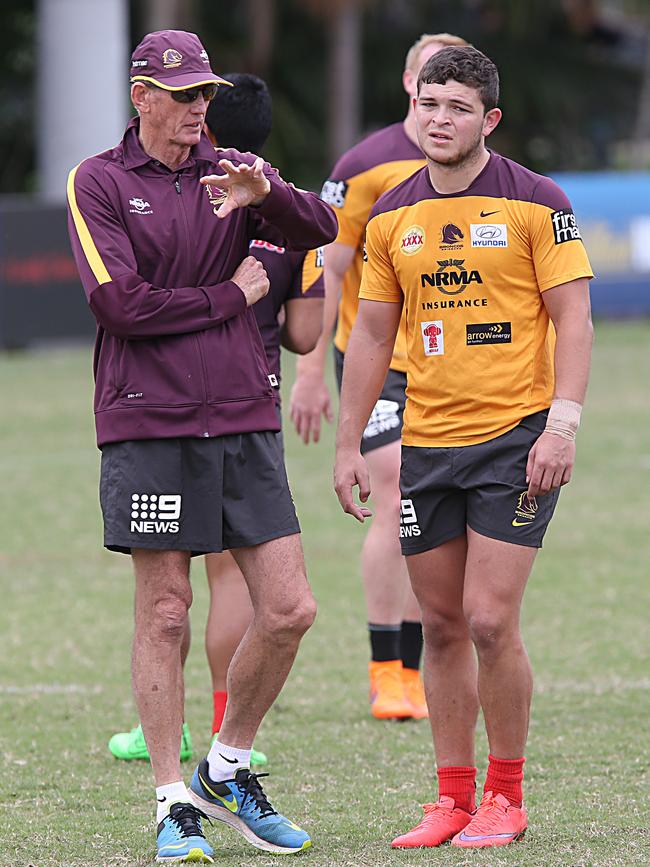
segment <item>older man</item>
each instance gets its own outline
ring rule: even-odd
[[[296,190],[260,159],[234,150],[217,154],[202,131],[208,103],[224,80],[212,73],[207,53],[196,35],[176,30],[147,34],[131,56],[131,99],[138,113],[118,146],[85,161],[71,172],[68,187],[71,238],[81,278],[98,327],[95,357],[97,443],[102,450],[101,497],[107,548],[131,554],[135,573],[135,628],[132,666],[134,691],[156,781],[159,860],[212,862],[212,850],[204,837],[200,817],[206,812],[238,829],[252,844],[272,852],[296,852],[311,845],[307,834],[275,811],[249,767],[253,737],[289,673],[301,637],[314,620],[315,604],[307,582],[298,525],[275,432],[279,427],[274,396],[277,380],[269,368],[251,306],[268,292],[269,282],[262,264],[248,254],[250,240],[260,238],[296,249],[309,249],[334,240],[336,217],[316,196]],[[247,581],[255,617],[229,669],[229,705],[219,738],[196,770],[190,794],[181,778],[179,752],[183,711],[181,644],[191,597],[189,571],[190,555],[230,549]]]

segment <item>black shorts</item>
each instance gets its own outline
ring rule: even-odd
[[[130,553],[132,548],[190,551],[194,555],[256,545],[266,541],[300,532],[284,464],[281,436],[269,431],[208,438],[184,438],[132,441],[108,444],[102,448],[100,498],[104,521],[104,544],[109,550]]]
[[[379,398],[371,414],[363,434],[360,447],[363,454],[401,439],[401,435],[406,397],[406,374],[395,370],[389,369]],[[334,347],[335,370],[339,393],[341,389],[343,371],[344,355],[338,348]]]
[[[512,430],[489,441],[474,445],[452,448],[432,448],[403,446],[400,479],[401,498],[400,539],[403,555],[410,555],[430,550],[465,533],[467,526],[485,536],[506,542],[539,548],[559,498],[559,489],[529,500],[526,494],[526,466],[530,449],[544,429],[548,412],[542,411],[525,418]]]

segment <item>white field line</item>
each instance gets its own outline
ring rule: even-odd
[[[26,685],[0,684],[0,694],[11,695],[68,695],[72,694],[89,695],[96,695],[100,694],[104,691],[102,686],[98,684],[92,686],[88,686],[80,684],[40,684]]]

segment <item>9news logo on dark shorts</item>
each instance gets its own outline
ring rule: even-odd
[[[285,470],[281,435],[270,430],[208,438],[177,438],[109,443],[102,447],[100,498],[104,521],[104,544],[110,550],[128,554],[134,549],[175,550],[200,554],[238,547],[247,547],[300,532]]]
[[[544,429],[549,411],[545,410],[526,417],[510,431],[483,443],[455,448],[430,448],[415,446],[403,446],[400,479],[401,498],[400,521],[400,541],[403,555],[426,552],[466,533],[468,526],[479,534],[502,541],[530,547],[540,547],[559,497],[559,488],[541,497],[527,497],[526,468],[529,451]]]

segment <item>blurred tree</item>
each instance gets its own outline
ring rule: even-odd
[[[143,33],[167,29],[180,29],[196,33],[197,25],[197,5],[196,0],[144,0],[144,20]]]
[[[2,108],[0,115],[0,193],[28,191],[35,186],[35,150],[34,141],[37,128],[35,113],[35,76],[34,61],[35,23],[33,11],[33,0],[14,0],[11,4],[0,4],[0,31],[3,36],[3,50],[0,56],[0,104]]]
[[[248,0],[248,9],[249,31],[251,36],[249,58],[247,66],[249,71],[263,77],[267,77],[272,58],[275,39],[275,30],[276,8],[275,0]]]
[[[324,21],[328,36],[327,85],[327,106],[328,152],[329,162],[333,164],[341,153],[347,150],[359,139],[362,101],[361,85],[362,47],[361,37],[363,0],[305,0],[306,5]]]

